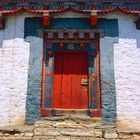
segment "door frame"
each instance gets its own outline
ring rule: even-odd
[[[96,33],[95,35],[95,39],[92,41],[88,43],[90,43],[94,42],[94,43],[96,42],[97,49],[96,60],[96,67],[97,83],[96,87],[97,89],[97,100],[96,98],[98,105],[97,103],[97,108],[91,109],[90,107],[89,110],[89,116],[94,117],[101,117],[101,76],[100,59],[100,33]],[[45,108],[44,105],[45,100],[46,84],[46,73],[47,75],[46,66],[46,55],[47,57],[46,51],[46,47],[45,43],[46,39],[44,38],[43,54],[42,65],[42,73],[41,90],[41,94],[40,109],[41,115],[42,117],[47,116],[52,116],[54,112],[53,108]],[[91,102],[89,99],[89,104],[91,104]],[[68,40],[65,41],[68,42]],[[50,43],[49,40],[48,42]],[[83,40],[82,41],[83,43]],[[79,41],[78,42],[79,44]],[[90,95],[89,96],[90,98]]]

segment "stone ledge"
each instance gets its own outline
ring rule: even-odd
[[[83,117],[71,116],[65,116],[61,117],[56,117],[46,118],[35,123],[35,125],[12,126],[2,127],[0,127],[0,140],[41,140],[39,139],[46,140],[140,140],[140,130],[122,128],[118,128],[114,125],[101,125],[100,119],[96,118]]]
[[[85,116],[73,115],[66,115],[68,116],[64,116],[50,117],[42,117],[42,120],[46,120],[55,121],[63,121],[67,119],[74,120],[79,120],[86,121],[84,120],[88,121],[92,121],[95,122],[93,121],[97,122],[101,122],[101,118],[97,118],[93,117],[95,118],[89,116]]]
[[[23,133],[28,132],[33,132],[34,128],[34,126],[32,125],[20,125],[18,126],[10,126],[0,127],[0,133],[6,133],[13,134],[18,133],[22,133],[25,132]]]

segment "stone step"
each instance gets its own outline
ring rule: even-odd
[[[57,140],[59,138],[65,137],[66,138],[71,140],[73,137],[73,140],[74,140],[74,138],[78,140],[82,139],[84,140],[88,139],[91,140],[95,138],[100,139],[102,138],[101,120],[100,118],[92,118],[88,116],[87,116],[69,115],[68,116],[46,117],[39,121],[35,123],[34,136],[35,139],[39,139],[39,138],[44,140],[46,139],[42,139],[46,136],[48,139],[48,137],[52,137]]]
[[[33,140],[33,137],[29,137],[21,136],[8,136],[10,137],[6,136],[4,137],[0,137],[0,140]]]
[[[5,127],[0,127],[0,140],[140,140],[140,130],[124,129],[117,128],[116,125],[102,125],[101,123],[101,119],[99,118],[91,118],[88,116],[81,116],[69,115],[71,116],[47,117],[43,118],[39,121],[38,121],[33,125],[14,126],[10,127],[11,126]]]
[[[99,118],[91,118],[87,116],[62,116],[60,117],[48,117],[42,118],[42,120],[35,123],[35,127],[46,128],[44,127],[51,128],[75,128],[79,129],[90,128],[101,129],[101,119]]]
[[[101,118],[96,117],[98,118],[94,117],[87,116],[75,115],[67,115],[65,116],[48,117],[42,117],[41,121],[42,120],[56,121],[72,120],[76,120],[74,121],[80,120],[86,122],[90,122],[88,121],[92,122],[96,122],[101,123]]]
[[[89,116],[89,114],[90,114],[88,109],[52,109],[51,112],[52,116],[61,116],[74,115],[85,116]]]

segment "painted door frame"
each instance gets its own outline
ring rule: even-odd
[[[89,108],[89,116],[94,117],[101,117],[101,78],[100,61],[100,34],[99,32],[95,34],[95,38],[94,43],[96,39],[97,52],[96,57],[96,65],[97,85],[96,84],[97,91],[96,89],[97,93],[97,100],[96,98],[98,105],[97,103],[97,107],[93,109],[91,108]],[[47,75],[46,66],[46,55],[47,57],[46,51],[46,47],[45,43],[44,43],[43,50],[42,68],[42,73],[41,90],[41,97],[40,110],[42,118],[44,116],[52,116],[53,112],[53,108],[45,108],[44,105],[45,100],[46,84],[46,73]],[[94,99],[92,100],[89,99],[89,104],[94,101]],[[47,41],[44,38],[44,42]],[[90,98],[90,95],[89,96]]]

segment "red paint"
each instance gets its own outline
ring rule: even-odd
[[[51,116],[51,110],[42,108],[41,111],[41,116],[43,117],[47,116]]]
[[[90,22],[91,20],[91,25],[96,26],[98,20],[97,16],[91,16]]]
[[[60,48],[64,48],[64,43],[60,43]]]
[[[53,54],[52,50],[51,52],[50,50],[48,53],[49,56],[52,56]]]
[[[43,24],[46,28],[47,27],[50,25],[50,20],[49,16],[44,16],[43,19]]]
[[[52,74],[49,70],[46,74],[47,76],[51,76]]]
[[[92,109],[94,110],[90,110],[90,117],[101,117],[101,109],[94,109],[96,110]]]
[[[82,42],[80,45],[80,48],[84,48],[84,44]]]
[[[54,73],[53,93],[53,108],[73,109],[87,109],[88,107],[88,86],[85,86],[81,85],[81,80],[84,78],[88,78],[88,53],[84,51],[72,51],[68,50],[70,51],[59,51],[55,52],[55,56]]]

